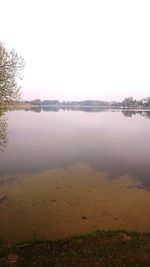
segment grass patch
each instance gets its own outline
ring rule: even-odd
[[[64,266],[83,266],[126,267],[150,267],[150,233],[145,233],[129,232],[122,230],[118,231],[97,231],[93,233],[89,233],[69,238],[63,240],[59,240],[54,242],[50,241],[42,242],[44,241],[39,241],[17,244],[10,246],[9,247],[1,243],[0,246],[0,267],[7,267],[11,266],[18,267],[29,267],[35,266],[39,267]]]

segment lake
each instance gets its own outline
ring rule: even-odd
[[[0,143],[1,147],[0,156],[0,240],[11,242],[31,240],[55,239],[99,229],[122,229],[144,231],[150,231],[150,150],[150,111],[140,111],[94,110],[88,109],[82,110],[50,109],[46,108],[42,110],[19,110],[7,112],[0,120]]]

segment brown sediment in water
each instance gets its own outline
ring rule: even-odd
[[[127,175],[119,177],[113,180],[109,178],[110,174],[97,171],[85,165],[78,165],[65,169],[56,169],[44,171],[25,178],[21,180],[17,180],[12,184],[2,184],[2,190],[7,196],[7,200],[0,204],[0,240],[11,242],[17,242],[29,240],[34,240],[57,239],[82,233],[94,231],[98,229],[123,229],[139,231],[150,231],[150,214],[149,210],[150,202],[150,195],[149,191],[139,188],[140,182]]]

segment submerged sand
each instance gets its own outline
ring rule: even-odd
[[[29,240],[34,240],[57,239],[86,232],[90,232],[99,229],[123,229],[137,231],[150,231],[150,193],[147,189],[141,188],[140,182],[135,178],[126,175],[112,179],[110,173],[101,172],[93,169],[85,165],[78,165],[65,169],[56,169],[48,170],[31,175],[25,176],[24,178],[18,177],[11,183],[1,183],[1,193],[6,196],[0,204],[0,240],[11,242],[17,242]]]

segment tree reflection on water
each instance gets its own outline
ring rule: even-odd
[[[7,117],[5,115],[4,111],[1,111],[0,109],[0,151],[2,151],[2,152],[6,149],[8,141],[8,128]]]

